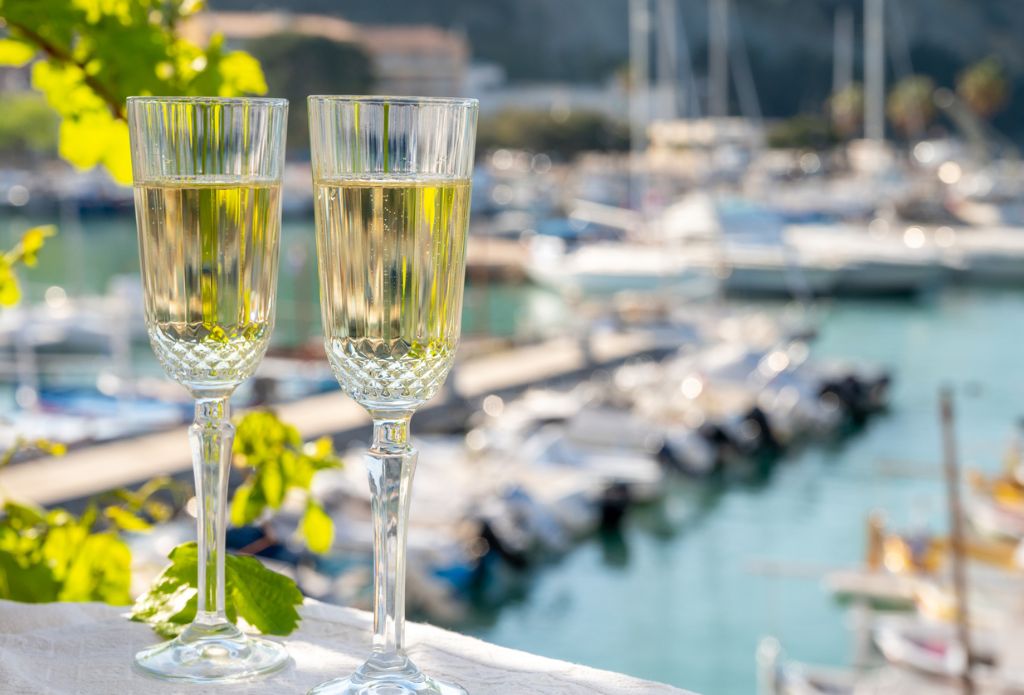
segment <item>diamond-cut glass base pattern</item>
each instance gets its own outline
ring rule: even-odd
[[[151,344],[160,363],[170,378],[188,387],[197,388],[210,388],[236,385],[252,376],[266,352],[268,340],[261,336],[255,337],[239,336],[218,341],[210,339],[191,341],[170,338],[158,329],[151,329],[149,333]]]
[[[336,377],[345,392],[364,407],[386,409],[414,407],[432,398],[443,384],[452,366],[455,351],[453,346],[441,346],[424,349],[411,347],[405,340],[394,341],[337,339],[326,344],[328,357]]]

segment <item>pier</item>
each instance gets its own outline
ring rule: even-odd
[[[0,488],[6,497],[46,505],[84,498],[115,488],[134,484],[156,476],[183,474],[192,468],[186,427],[179,428],[75,450],[62,457],[28,461],[0,471]],[[480,356],[457,365],[453,373],[455,392],[460,398],[473,399],[490,393],[514,391],[538,383],[576,375],[593,368],[611,366],[627,359],[655,352],[658,345],[652,337],[641,334],[607,334],[593,337],[586,351],[580,341],[563,338]],[[307,439],[323,436],[352,436],[370,423],[365,411],[339,390],[274,407],[283,420],[294,424]],[[455,399],[450,389],[441,393],[417,415],[420,421],[436,417]]]

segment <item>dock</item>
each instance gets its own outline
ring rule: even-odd
[[[519,241],[475,235],[470,235],[467,248],[466,274],[468,279],[479,282],[488,281],[519,282],[524,281],[527,277],[526,267],[528,254],[525,248]]]
[[[62,457],[50,457],[18,463],[0,471],[0,497],[49,505],[81,499],[113,489],[136,484],[158,476],[186,474],[191,468],[191,456],[186,426],[165,431],[74,450]],[[452,374],[455,389],[445,389],[419,411],[424,416],[440,413],[458,398],[473,399],[492,393],[514,392],[532,385],[583,374],[592,369],[611,366],[631,358],[656,352],[660,349],[654,337],[641,333],[595,335],[586,345],[578,340],[563,338],[478,356],[458,364]],[[274,409],[283,420],[296,426],[305,439],[348,434],[352,436],[369,426],[368,417],[363,409],[339,390],[292,402],[275,405]]]

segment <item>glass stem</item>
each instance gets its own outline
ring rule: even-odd
[[[409,445],[409,426],[411,414],[394,417],[375,418],[373,442],[365,458],[369,476],[374,533],[374,623],[373,656],[368,664],[370,668],[391,671],[403,670],[409,666],[403,651],[405,608],[405,571],[407,523],[412,482],[417,460],[416,450]]]
[[[194,424],[188,429],[192,447],[197,503],[198,547],[198,588],[196,624],[221,625],[229,622],[225,613],[225,572],[224,557],[226,542],[226,498],[230,458],[235,429],[229,418],[229,395],[196,399]]]

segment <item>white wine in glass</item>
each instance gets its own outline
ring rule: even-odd
[[[309,692],[316,695],[466,695],[464,688],[423,673],[404,651],[406,526],[417,453],[409,441],[410,421],[416,409],[436,394],[451,370],[459,339],[477,110],[476,100],[405,97],[312,96],[309,105],[321,304],[326,353],[341,387],[369,413],[374,420],[373,441],[365,457],[371,493],[374,540],[374,630],[371,656],[352,674],[321,684]]]
[[[322,267],[324,315],[330,317],[326,333],[327,356],[345,392],[369,410],[413,408],[435,396],[452,366],[460,332],[464,274],[452,270],[464,268],[471,185],[467,179],[425,177],[417,180],[400,175],[394,178],[328,179],[315,182],[318,236],[318,257]]]
[[[131,97],[127,107],[146,322],[153,349],[168,376],[188,389],[195,400],[195,420],[189,431],[196,485],[198,540],[196,618],[178,637],[135,654],[135,668],[160,679],[206,683],[245,680],[280,670],[289,660],[286,650],[276,642],[243,634],[228,618],[225,605],[225,546],[228,474],[234,431],[229,414],[229,398],[237,386],[254,373],[266,350],[273,329],[281,210],[280,190],[284,159],[285,100],[202,97]]]
[[[156,355],[167,372],[179,383],[209,389],[217,385],[232,386],[250,377],[264,354],[272,331],[277,255],[266,250],[278,248],[280,221],[280,183],[276,181],[213,176],[149,181],[136,185],[135,192],[148,329]]]

